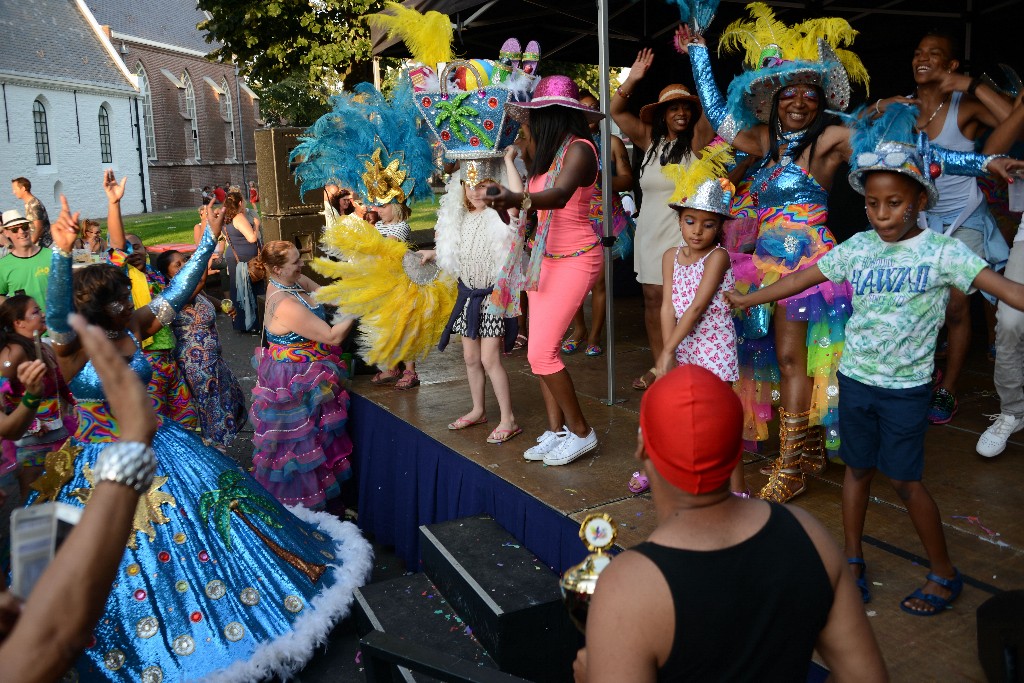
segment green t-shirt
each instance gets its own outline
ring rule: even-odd
[[[838,370],[847,376],[870,386],[895,389],[916,387],[930,382],[934,364],[934,354],[938,329],[944,321],[950,286],[968,292],[974,279],[988,264],[959,241],[928,230],[910,239],[895,243],[885,243],[873,229],[857,234],[824,255],[816,264],[826,278],[836,283],[848,281],[853,289],[853,313],[845,328],[846,342]]]
[[[41,248],[36,254],[30,257],[19,257],[12,253],[0,258],[0,295],[9,297],[21,290],[33,298],[44,312],[46,308],[46,295],[52,255],[51,250],[47,248]]]

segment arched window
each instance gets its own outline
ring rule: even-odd
[[[235,141],[235,126],[233,116],[233,106],[230,87],[226,78],[222,78],[221,87],[223,94],[220,99],[221,105],[221,113],[226,123],[226,144],[230,158],[237,159],[237,155]]]
[[[198,129],[197,111],[195,93],[191,78],[186,71],[184,72],[181,80],[184,85],[185,93],[186,115],[190,122],[190,133],[193,150],[193,156],[198,161],[201,157]]]
[[[33,115],[35,135],[35,141],[37,161],[37,165],[51,165],[46,112],[45,105],[37,98],[33,103]]]
[[[147,154],[150,160],[157,160],[157,154],[153,116],[151,92],[147,74],[141,62],[138,62],[136,69],[136,73],[139,78],[140,91],[142,96],[142,112],[145,135]]]
[[[110,119],[109,112],[105,104],[100,106],[98,116],[101,159],[101,163],[112,163],[111,135],[110,130]]]

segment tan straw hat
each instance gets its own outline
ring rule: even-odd
[[[692,103],[698,113],[701,111],[701,105],[698,97],[691,94],[685,86],[677,83],[678,84],[671,84],[662,89],[657,102],[648,104],[641,108],[639,115],[640,121],[651,125],[656,109],[671,102],[681,100]]]

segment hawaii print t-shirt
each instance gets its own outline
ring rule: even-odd
[[[824,276],[835,283],[849,281],[853,291],[853,313],[846,327],[846,342],[838,370],[846,376],[868,385],[895,389],[916,387],[931,381],[937,332],[944,320],[950,286],[967,292],[976,276],[988,264],[959,241],[928,230],[912,238],[896,243],[885,243],[873,229],[857,234],[824,255],[816,264]]]

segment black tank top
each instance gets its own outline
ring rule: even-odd
[[[658,675],[658,681],[806,681],[814,645],[827,619],[833,600],[833,590],[827,572],[810,538],[792,514],[781,505],[772,504],[768,522],[752,537],[732,547],[713,551],[695,551],[670,548],[645,541],[632,549],[651,559],[664,576],[673,599],[675,610],[675,634],[670,655]]]

